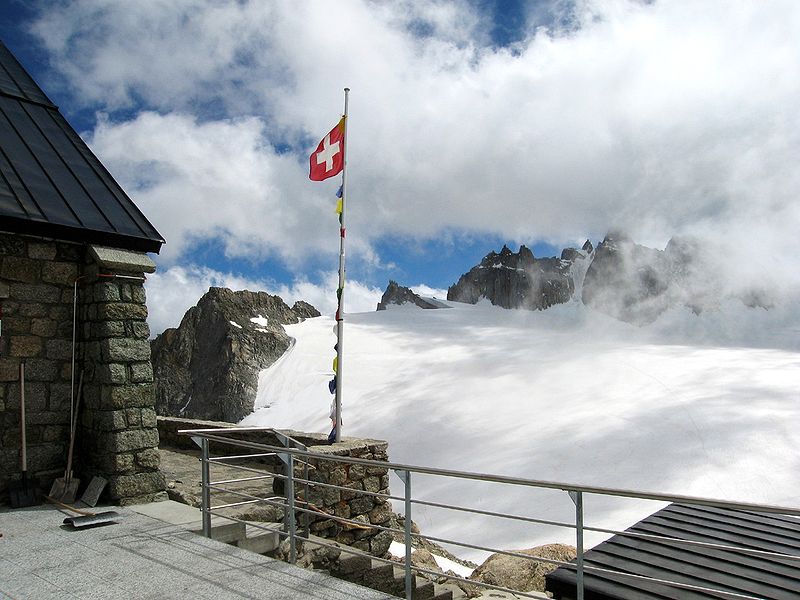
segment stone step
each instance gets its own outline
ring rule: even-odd
[[[246,526],[244,522],[228,521],[221,521],[217,524],[212,521],[211,530],[211,538],[218,541],[226,543],[235,544],[246,538]],[[202,533],[202,529],[195,532]]]
[[[280,525],[275,524],[275,529],[268,531],[260,527],[256,527],[248,524],[246,527],[246,537],[235,544],[239,547],[259,554],[270,552],[278,548],[281,538],[278,532]],[[262,526],[268,526],[266,523]]]

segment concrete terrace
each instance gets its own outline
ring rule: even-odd
[[[177,514],[186,515],[172,501],[114,509],[121,515],[117,524],[72,531],[61,523],[68,514],[52,506],[40,506],[23,509],[0,508],[0,596],[3,600],[132,599],[194,598],[199,599],[303,599],[336,600],[344,599],[385,600],[392,596],[335,578],[325,573],[304,569],[195,534],[190,530],[198,526],[199,520],[187,523],[185,518],[173,518]],[[92,513],[111,509],[98,508]]]

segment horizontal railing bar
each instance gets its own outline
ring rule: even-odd
[[[233,440],[217,435],[206,433],[202,430],[180,430],[179,433],[185,435],[196,435],[225,444],[308,457],[319,460],[324,460],[396,470],[410,471],[415,473],[457,478],[564,491],[572,491],[602,495],[670,502],[676,502],[704,506],[724,507],[742,510],[800,516],[800,508],[759,504],[702,497],[645,492],[619,488],[611,488],[550,481],[435,468],[339,456],[321,454],[289,448],[282,448],[240,440]]]
[[[231,464],[230,463],[218,462],[217,464],[225,466],[230,468],[235,469],[257,473],[261,473],[261,474],[265,473],[265,469],[258,469],[241,465]],[[276,476],[278,474],[271,474],[272,476]]]
[[[264,475],[262,476],[258,476],[234,479],[215,481],[209,482],[209,485],[217,485],[227,483],[237,483],[258,480],[269,479],[273,479],[272,475]]]
[[[218,457],[214,457],[207,459],[211,462],[216,462],[231,459],[257,458],[261,457],[276,456],[278,452],[269,452],[265,453],[261,453],[240,455],[222,456]]]
[[[677,545],[696,546],[700,547],[760,556],[793,560],[800,560],[800,555],[787,554],[761,550],[744,547],[712,543],[665,536],[628,531],[620,531],[596,527],[585,526],[583,531],[589,531],[603,533],[609,533],[624,537],[642,539],[663,541],[673,543]]]
[[[564,561],[549,559],[503,550],[483,546],[475,545],[464,542],[459,542],[452,540],[425,535],[412,533],[412,536],[421,538],[430,541],[452,544],[457,546],[499,554],[531,560],[538,562],[543,562],[560,566],[570,566],[572,563]]]
[[[487,516],[491,516],[539,524],[557,526],[575,529],[577,525],[570,523],[538,519],[505,513],[500,513],[472,508],[420,500],[412,500],[413,504],[449,509]],[[586,526],[584,529],[588,529]]]
[[[247,505],[252,504],[262,503],[271,504],[270,499],[268,498],[259,498],[261,499],[256,499],[245,501],[231,503],[227,503],[222,505],[213,506],[211,510],[217,510],[225,508],[229,508]],[[282,503],[281,506],[285,506]]]
[[[214,490],[252,499],[257,502],[263,502],[274,506],[277,505],[285,507],[286,502],[276,503],[271,500],[278,499],[284,500],[284,496],[274,496],[262,497],[236,490],[233,490],[216,486],[208,486]]]
[[[258,426],[254,426],[250,427],[237,427],[215,428],[198,429],[188,430],[178,430],[178,434],[184,435],[216,433],[232,433],[255,432],[275,432],[277,431],[273,428]]]

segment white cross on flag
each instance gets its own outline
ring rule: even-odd
[[[309,178],[314,181],[321,181],[336,175],[342,171],[344,164],[344,118],[343,117],[332,130],[322,139],[314,152],[310,155],[310,169]]]

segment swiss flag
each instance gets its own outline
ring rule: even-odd
[[[344,164],[344,129],[345,125],[343,117],[335,127],[322,139],[314,152],[310,155],[310,169],[309,178],[314,181],[322,181],[336,175],[342,171]]]

